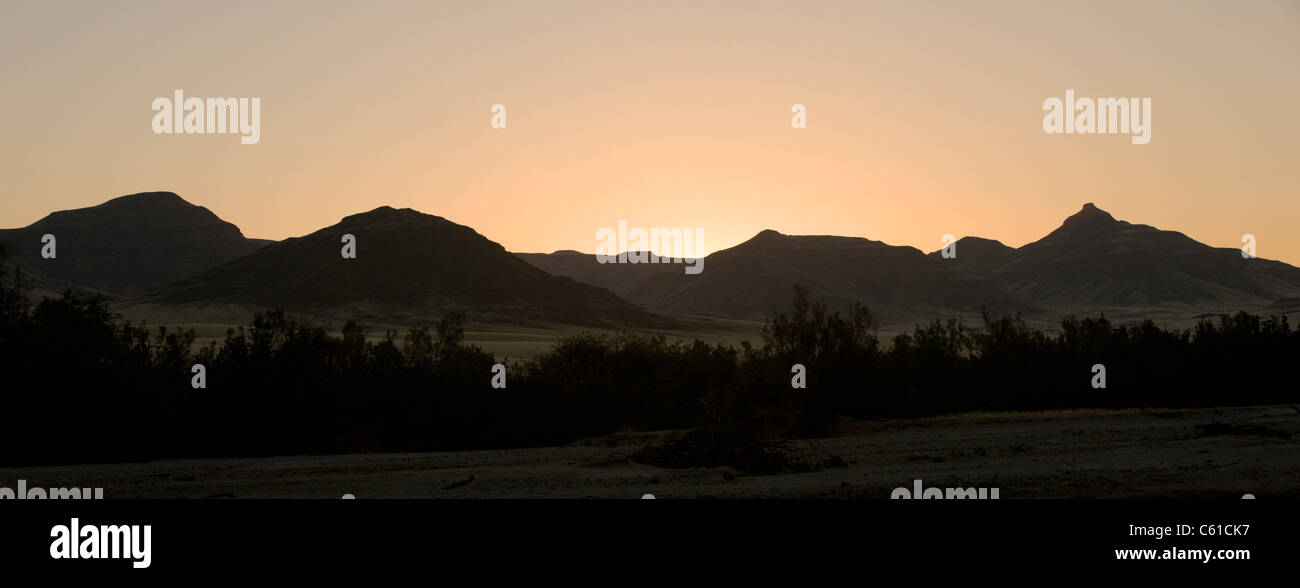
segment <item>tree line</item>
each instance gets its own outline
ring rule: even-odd
[[[130,461],[184,457],[481,449],[560,445],[621,430],[693,429],[728,435],[742,429],[768,427],[776,437],[818,436],[837,416],[865,419],[926,416],[961,412],[1104,407],[1194,407],[1295,402],[1300,394],[1288,381],[1300,351],[1300,330],[1292,330],[1285,316],[1264,318],[1243,312],[1201,321],[1191,329],[1164,329],[1149,321],[1134,325],[1114,325],[1103,316],[1067,320],[1052,334],[1031,328],[1017,316],[986,316],[974,328],[957,320],[936,320],[882,342],[872,313],[861,305],[843,316],[810,299],[807,288],[795,286],[790,309],[767,320],[760,341],[736,346],[672,340],[657,334],[581,334],[560,339],[549,351],[530,359],[509,361],[504,389],[490,386],[495,357],[464,340],[464,315],[451,313],[432,324],[372,339],[352,321],[337,330],[275,310],[258,314],[248,326],[228,330],[223,341],[196,348],[194,332],[134,324],[113,315],[104,299],[69,293],[32,302],[20,272],[6,271],[0,289],[0,465]],[[193,365],[206,368],[206,388],[191,388]],[[792,388],[793,365],[804,367],[806,388]],[[1094,387],[1093,365],[1106,366],[1106,388]]]

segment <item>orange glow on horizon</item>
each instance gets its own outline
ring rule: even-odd
[[[1104,2],[1091,11],[1028,0],[1008,3],[826,2],[798,5],[777,2],[537,3],[434,5],[424,2],[281,2],[241,6],[239,20],[209,19],[205,7],[151,1],[97,5],[7,4],[0,8],[0,71],[9,118],[0,152],[6,194],[0,228],[25,226],[55,210],[86,207],[129,193],[167,189],[239,226],[248,237],[278,239],[303,235],[379,206],[409,207],[466,225],[516,252],[597,251],[596,231],[624,220],[632,226],[701,228],[703,255],[736,245],[769,228],[785,233],[857,236],[934,252],[944,234],[987,237],[1016,247],[1043,237],[1088,201],[1124,220],[1182,232],[1209,245],[1238,248],[1245,232],[1258,236],[1258,256],[1300,265],[1300,172],[1300,118],[1294,114],[1300,71],[1300,6],[1279,2],[1196,5],[1176,1]],[[1150,96],[1154,111],[1151,143],[1133,146],[1126,136],[1047,135],[1041,130],[1043,99],[1063,96],[1068,87],[1088,96]],[[229,136],[154,135],[150,101],[180,89],[193,96],[260,97],[262,140],[248,146]],[[807,129],[791,129],[791,104],[807,105]],[[491,129],[491,105],[508,108],[508,127]]]

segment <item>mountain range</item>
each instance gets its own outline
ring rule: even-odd
[[[1117,220],[1090,202],[1044,238],[1013,250],[995,241],[966,238],[957,242],[956,267],[966,273],[995,279],[1013,292],[1049,306],[1099,309],[1156,306],[1176,306],[1189,308],[1282,307],[1295,304],[1300,293],[1300,270],[1287,264],[1259,258],[1245,259],[1239,249],[1215,248],[1196,241],[1181,233]]]
[[[625,298],[640,305],[671,313],[689,313],[758,320],[788,307],[795,282],[803,283],[833,310],[846,310],[855,302],[861,302],[887,322],[899,321],[923,314],[976,313],[983,307],[999,311],[1037,308],[1032,301],[1007,293],[999,284],[983,277],[957,272],[912,247],[894,246],[864,238],[832,236],[792,236],[766,229],[748,241],[705,257],[702,274],[688,276],[678,264],[596,264],[593,256],[585,256],[587,263],[574,263],[572,254],[563,255],[585,272],[566,274],[622,293]],[[552,265],[550,271],[563,273],[566,269]]]
[[[174,284],[143,301],[163,305],[235,304],[402,323],[422,320],[450,311],[463,311],[480,321],[508,323],[523,322],[558,323],[578,325],[647,327],[666,321],[598,287],[550,274],[531,265],[466,226],[409,209],[380,208],[344,218],[341,222],[303,237],[287,239]],[[354,237],[356,258],[343,257],[343,236]]]
[[[217,307],[280,308],[296,312],[395,323],[417,322],[457,309],[479,322],[668,329],[682,319],[759,320],[788,306],[793,285],[800,282],[835,311],[860,301],[887,324],[907,324],[942,316],[969,316],[984,310],[1021,313],[1047,321],[1098,311],[1122,317],[1194,317],[1237,310],[1284,312],[1300,308],[1300,269],[1282,262],[1242,257],[1239,249],[1210,247],[1180,233],[1118,220],[1090,203],[1041,239],[1015,249],[992,239],[968,236],[956,241],[954,258],[859,237],[786,235],[767,229],[742,243],[706,256],[700,275],[687,274],[682,263],[598,263],[596,256],[572,251],[512,253],[468,227],[411,209],[377,208],[304,236],[276,242],[245,238],[237,227],[168,191],[119,197],[95,207],[57,212],[23,229],[0,230],[0,243],[8,247],[10,258],[45,293],[69,288],[102,293],[134,304],[187,311],[192,318]],[[41,258],[41,237],[47,233],[57,236],[57,257]],[[355,259],[341,256],[344,234],[355,237]]]

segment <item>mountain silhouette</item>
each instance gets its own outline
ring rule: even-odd
[[[204,207],[193,205],[171,192],[149,192],[119,197],[94,207],[55,212],[25,228],[0,230],[0,239],[10,250],[9,263],[33,278],[41,291],[57,291],[67,288],[96,292],[115,297],[137,296],[250,253],[269,242],[246,238],[236,226],[221,219]],[[41,258],[42,237],[47,234],[55,236],[56,256],[52,259]]]
[[[1000,281],[1015,293],[1041,303],[1070,309],[1169,306],[1206,309],[1258,307],[1281,303],[1300,296],[1300,269],[1280,262],[1259,258],[1245,259],[1238,248],[1216,248],[1196,241],[1182,233],[1118,220],[1090,202],[1043,238],[1011,251],[991,252],[970,248],[972,260],[951,264],[961,271]],[[958,242],[958,260],[962,260],[966,238]]]
[[[862,302],[886,322],[907,321],[954,312],[978,312],[983,307],[1000,311],[1034,307],[1030,302],[1008,294],[1000,284],[985,278],[957,272],[912,247],[893,246],[863,238],[832,236],[789,236],[769,229],[734,247],[711,254],[704,259],[704,272],[694,276],[678,271],[655,276],[629,292],[628,298],[647,307],[685,313],[698,313],[756,320],[787,307],[795,283],[807,284],[812,298],[824,300],[832,310],[846,310],[855,302]]]
[[[533,265],[554,275],[571,278],[577,281],[602,287],[626,299],[632,292],[651,279],[669,274],[682,274],[685,268],[683,264],[665,263],[600,263],[595,255],[582,253],[571,250],[561,250],[550,254],[534,253],[516,253],[515,255]],[[637,252],[641,255],[649,256],[651,252]]]
[[[668,320],[649,313],[603,289],[549,274],[520,259],[468,227],[410,209],[396,209],[387,206],[347,217],[337,224],[304,236],[271,244],[254,253],[172,285],[145,302],[169,305],[195,305],[232,304],[397,321],[421,320],[451,310],[464,310],[471,320],[491,322],[542,321],[581,325],[630,326],[664,324]],[[356,258],[346,260],[342,254],[344,234],[355,236]]]
[[[1008,256],[1014,253],[1015,249],[1005,245],[999,241],[978,237],[968,236],[957,240],[954,247],[955,257],[943,258],[942,249],[928,254],[933,258],[941,260],[951,266],[974,272],[982,272],[1001,263]]]
[[[1190,317],[1233,310],[1284,312],[1300,308],[1300,268],[1263,258],[1244,259],[1239,249],[1210,247],[1178,232],[1122,221],[1089,202],[1040,240],[1015,249],[991,239],[970,236],[957,240],[955,259],[858,237],[786,235],[766,229],[744,243],[706,256],[701,274],[687,274],[682,263],[598,263],[596,256],[572,251],[512,254],[470,228],[409,209],[377,208],[306,236],[274,243],[244,237],[236,226],[170,192],[150,192],[116,198],[98,206],[53,213],[23,229],[0,230],[0,242],[9,247],[9,265],[21,268],[43,294],[71,288],[128,298],[127,304],[183,310],[204,320],[217,306],[271,308],[391,322],[421,321],[450,310],[464,310],[476,321],[662,328],[677,324],[658,313],[760,319],[787,307],[794,283],[803,283],[834,310],[846,310],[856,301],[867,305],[886,323],[904,323],[978,311],[1014,312],[1054,321],[1066,314],[1121,310],[1132,316]],[[42,235],[57,237],[57,257],[42,259]],[[346,233],[356,236],[356,260],[340,256]]]

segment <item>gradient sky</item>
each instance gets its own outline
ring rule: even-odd
[[[6,118],[0,149],[0,228],[24,226],[55,210],[89,206],[128,193],[168,189],[236,224],[249,236],[276,239],[302,235],[379,205],[410,207],[468,225],[513,251],[596,250],[595,231],[624,219],[634,226],[702,227],[705,253],[740,243],[766,227],[790,234],[847,234],[935,251],[943,234],[986,236],[1016,247],[1041,237],[1089,201],[1123,219],[1178,230],[1211,245],[1239,248],[1242,233],[1257,235],[1259,256],[1300,264],[1300,3],[1295,1],[943,2],[629,2],[395,2],[1,1],[0,6],[0,98]],[[1081,96],[1150,97],[1153,104],[1151,143],[1137,146],[1120,135],[1045,135],[1042,101],[1069,88]],[[151,102],[177,89],[195,97],[259,97],[262,101],[261,143],[252,146],[222,135],[155,135]],[[490,128],[491,105],[508,107],[508,129]],[[807,105],[808,128],[790,128],[793,103]]]

